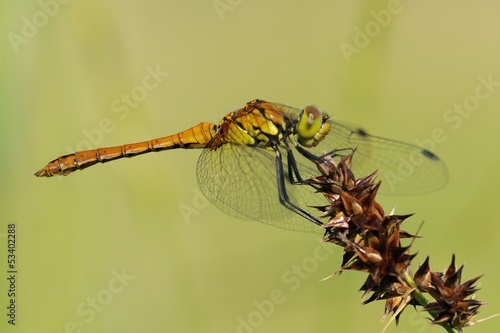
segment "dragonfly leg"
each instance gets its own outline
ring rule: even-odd
[[[288,173],[290,184],[296,184],[303,183],[303,179],[300,174],[297,165],[294,155],[292,150],[288,148],[287,151],[288,172]]]
[[[324,185],[328,185],[332,186],[332,182],[322,182],[316,181],[312,179],[303,179],[298,171],[297,165],[295,159],[291,150],[289,150],[288,155],[289,173],[292,184]],[[318,156],[312,153],[306,149],[302,147],[297,145],[296,148],[299,153],[311,161],[315,162],[327,156],[336,157],[345,155],[339,154],[339,152],[349,151],[347,152],[351,153],[355,150],[351,148],[334,149],[322,155]],[[296,183],[293,181],[292,176],[292,169],[297,179]]]
[[[296,160],[293,154],[293,150],[287,147],[287,151],[288,171],[289,179],[291,184],[303,184],[307,182],[301,176],[297,166]],[[326,156],[341,156],[337,153],[346,150],[352,152],[352,148],[339,149],[335,149],[323,155],[318,156],[310,152],[302,147],[297,145],[296,148],[298,152],[306,158],[313,162],[317,161],[322,158]]]
[[[281,153],[279,149],[275,146],[274,150],[276,154],[276,168],[278,191],[279,199],[280,203],[288,209],[301,216],[313,223],[320,226],[324,224],[318,220],[308,213],[290,201],[287,192],[286,194],[285,178],[282,161]],[[297,169],[295,165],[295,170]],[[291,177],[291,173],[289,176]],[[289,169],[290,172],[290,166]]]
[[[356,148],[346,148],[334,149],[322,155],[318,156],[312,153],[306,149],[302,147],[297,145],[296,148],[299,153],[308,159],[312,161],[316,161],[317,160],[325,157],[326,156],[338,157],[339,156],[346,156],[344,155],[339,153],[346,151],[350,154],[354,152]]]

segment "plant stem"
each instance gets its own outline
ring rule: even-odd
[[[409,274],[407,270],[405,270],[403,274],[404,279],[405,281],[413,290],[412,294],[415,300],[423,307],[429,306],[429,302],[418,288],[415,282],[411,276]],[[447,323],[439,324],[439,325],[446,329],[447,333],[456,333],[457,331]],[[429,311],[427,312],[432,316],[433,320],[435,318],[435,314],[433,312]]]

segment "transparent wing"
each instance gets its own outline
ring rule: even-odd
[[[352,164],[352,169],[356,177],[361,177],[378,170],[378,179],[383,181],[379,192],[386,194],[406,195],[411,194],[422,194],[435,191],[445,186],[448,180],[448,173],[445,163],[431,152],[415,145],[371,135],[361,130],[356,130],[340,123],[330,121],[331,131],[317,147],[309,149],[318,156],[333,149],[350,148],[356,149]],[[317,169],[310,169],[305,172],[312,172],[315,176]]]
[[[239,145],[224,144],[216,150],[203,149],[197,164],[197,179],[201,190],[208,199],[219,208],[230,215],[239,218],[252,219],[281,228],[295,231],[321,233],[325,230],[285,208],[279,201],[278,195],[275,156],[274,151]],[[286,181],[287,192],[292,201],[314,216],[319,216],[319,211],[308,206],[321,203],[323,206],[326,202],[321,194],[315,192],[312,187],[304,185],[293,185]],[[288,169],[285,160],[283,164],[285,173]],[[282,154],[286,161],[286,153]]]
[[[225,144],[214,151],[207,149],[203,150],[197,164],[197,177],[200,188],[206,197],[221,210],[235,217],[255,219],[264,223],[290,230],[306,232],[322,233],[322,229],[284,207],[279,201],[278,197],[275,154],[270,150],[239,145]],[[414,145],[371,135],[330,120],[331,131],[318,146],[308,150],[318,156],[336,149],[356,148],[352,164],[352,169],[356,177],[360,178],[378,170],[378,179],[382,180],[381,193],[392,194],[420,194],[438,190],[446,184],[448,175],[445,164],[431,152]],[[319,216],[319,211],[310,206],[325,206],[326,202],[321,193],[316,193],[311,187],[304,185],[293,185],[286,181],[286,188],[291,201],[313,216]],[[294,155],[303,179],[320,174],[314,164],[295,151]],[[286,152],[282,151],[283,169],[287,176]]]

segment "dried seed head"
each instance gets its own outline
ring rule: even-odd
[[[340,271],[355,270],[368,273],[368,277],[360,289],[365,292],[363,297],[371,293],[365,304],[377,300],[386,299],[384,316],[392,312],[396,323],[407,305],[425,305],[424,310],[429,311],[433,317],[433,323],[460,329],[472,324],[472,319],[484,303],[474,299],[472,294],[479,289],[474,284],[479,277],[460,284],[463,266],[456,270],[454,255],[450,265],[444,273],[434,273],[429,266],[429,258],[421,265],[412,280],[409,266],[415,254],[409,254],[409,246],[402,246],[401,239],[406,238],[414,239],[418,237],[400,229],[401,225],[410,215],[394,215],[393,211],[386,216],[383,209],[376,201],[376,195],[381,183],[375,183],[376,172],[364,177],[356,179],[351,171],[353,153],[346,156],[341,156],[338,164],[332,157],[322,157],[314,160],[322,175],[307,182],[325,197],[327,204],[316,208],[322,212],[321,217],[328,220],[323,226],[326,230],[324,240],[345,247]],[[421,292],[429,293],[436,301],[431,303],[427,302]]]
[[[479,290],[478,286],[474,285],[481,276],[469,280],[461,284],[462,266],[457,270],[455,264],[455,255],[453,255],[451,263],[445,273],[435,273],[430,270],[428,257],[415,274],[415,281],[420,289],[430,294],[436,300],[423,309],[430,312],[434,315],[433,323],[438,324],[446,323],[453,327],[458,329],[472,325],[472,318],[477,315],[479,308],[486,303],[474,299],[474,293]],[[470,296],[469,300],[464,299]]]

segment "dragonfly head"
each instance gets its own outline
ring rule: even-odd
[[[327,121],[329,116],[320,112],[315,106],[307,105],[302,111],[298,119],[296,127],[296,131],[298,136],[298,141],[302,146],[309,147],[313,147],[317,145],[328,133],[330,129],[330,125]]]

